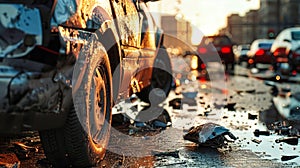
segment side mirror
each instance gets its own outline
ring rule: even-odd
[[[285,42],[291,43],[291,40],[287,39],[282,40]]]

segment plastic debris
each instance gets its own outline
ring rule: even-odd
[[[298,137],[285,137],[287,138],[283,138],[277,139],[274,141],[277,143],[284,142],[291,145],[298,145]]]
[[[268,131],[261,131],[257,129],[254,131],[254,135],[257,137],[259,137],[261,135],[269,136],[270,134],[270,132]]]
[[[152,154],[157,157],[168,156],[174,157],[175,158],[179,158],[179,151],[175,150],[177,151],[152,151]]]
[[[197,95],[198,92],[182,92],[182,94],[185,98],[189,98],[194,99]]]
[[[232,102],[233,103],[226,103],[228,104],[223,107],[226,108],[230,111],[235,111],[235,107],[236,103]]]
[[[285,155],[281,157],[281,161],[288,161],[296,158],[300,156],[295,155],[291,156],[285,156]]]
[[[218,148],[222,147],[227,146],[227,142],[232,142],[237,139],[228,129],[224,127],[214,123],[207,123],[196,127],[192,127],[186,135],[184,135],[184,139],[187,140],[188,140],[203,146],[208,146],[214,148]]]
[[[183,99],[177,98],[175,99],[174,99],[169,102],[169,106],[173,107],[173,109],[180,109],[181,107],[181,103],[182,105],[181,100]]]
[[[250,140],[255,143],[259,144],[263,141],[262,140],[254,139]]]
[[[253,120],[257,119],[258,117],[259,116],[254,114],[248,113],[248,119]]]

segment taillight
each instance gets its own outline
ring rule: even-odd
[[[274,56],[285,56],[286,48],[277,48],[273,53]]]
[[[221,50],[222,53],[225,54],[231,53],[231,47],[222,47]]]
[[[254,62],[254,60],[253,59],[249,59],[248,62],[249,64],[253,64]]]
[[[258,49],[260,50],[256,51],[255,55],[258,56],[263,56],[265,53],[266,52],[262,49]]]
[[[199,47],[201,48],[198,48],[198,52],[201,54],[205,54],[207,51],[207,49],[203,47]]]

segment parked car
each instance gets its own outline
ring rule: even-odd
[[[248,58],[248,63],[251,68],[251,66],[256,67],[257,62],[258,63],[265,64],[271,64],[272,60],[271,62],[272,57],[271,56],[270,49],[274,40],[270,39],[257,39],[252,42],[250,49],[247,54],[249,59]]]
[[[243,63],[241,62],[246,62],[247,64],[248,60],[248,56],[247,54],[250,49],[250,45],[248,44],[241,44],[243,45],[238,45],[234,51],[235,57],[235,62],[239,64]]]
[[[1,135],[16,134],[26,130],[35,130],[39,131],[45,154],[50,162],[56,167],[88,167],[95,166],[104,156],[109,139],[113,104],[117,103],[120,99],[124,99],[135,93],[144,101],[151,103],[160,103],[170,91],[172,80],[170,59],[163,45],[163,33],[155,24],[146,6],[147,0],[124,0],[120,1],[98,0],[93,1],[83,0],[64,1],[60,0],[51,0],[47,1],[0,1],[0,128]],[[151,91],[152,97],[148,97]]]
[[[234,58],[233,47],[233,43],[229,37],[225,35],[219,35],[215,36],[209,36],[203,37],[202,41],[200,43],[197,48],[198,54],[205,59],[207,59],[209,61],[216,61],[215,58],[212,57],[217,55],[215,54],[218,54],[221,60],[225,65],[226,70],[230,69],[228,67],[230,64],[230,68],[232,70],[234,70],[234,65],[235,63]],[[197,65],[201,65],[202,64],[201,62]],[[198,60],[201,61],[201,59]]]
[[[300,70],[300,27],[294,27],[290,28],[287,28],[281,31],[276,38],[271,48],[271,52],[273,57],[273,65],[275,69],[275,70],[279,67],[281,63],[288,63],[290,67],[290,74],[295,75],[298,73],[296,72]]]

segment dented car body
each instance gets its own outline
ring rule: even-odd
[[[13,133],[18,133],[24,130],[39,130],[47,158],[58,167],[67,165],[86,166],[96,165],[103,156],[108,139],[112,105],[136,93],[143,101],[150,102],[149,93],[155,88],[159,88],[166,94],[170,92],[172,78],[170,60],[163,47],[163,33],[155,24],[151,15],[147,9],[146,0],[58,0],[42,1],[0,0],[0,129],[0,134]],[[85,112],[96,117],[92,119],[94,124],[87,127],[90,131],[81,127],[80,118],[76,112],[76,105],[79,107],[84,106]],[[72,154],[72,142],[86,140],[77,147],[80,153]],[[56,136],[56,141],[48,140]],[[77,92],[82,95],[74,98]],[[163,98],[156,99],[158,104]],[[75,134],[69,132],[81,130]],[[69,147],[61,147],[63,146],[70,143]],[[87,101],[92,103],[79,104]],[[154,94],[159,97],[161,93]],[[91,88],[86,90],[81,88]]]

